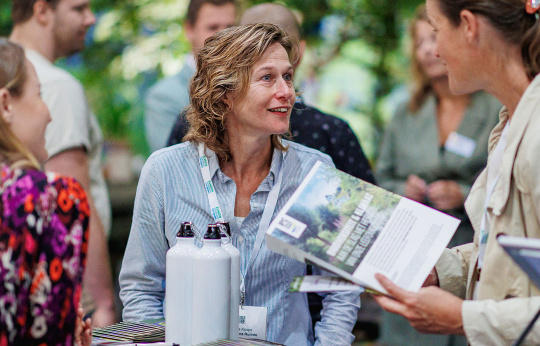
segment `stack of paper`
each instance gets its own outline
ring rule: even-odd
[[[159,342],[165,340],[165,324],[163,319],[159,320],[149,320],[141,322],[122,322],[103,328],[95,328],[92,333],[93,339],[92,343],[96,345],[113,344],[117,344],[117,342],[126,343]]]
[[[95,328],[92,333],[93,338],[92,345],[132,345],[136,343],[151,343],[164,342],[165,338],[165,322],[162,318],[158,320],[148,320],[140,322],[122,322],[103,328]],[[235,341],[229,340],[218,340],[197,345],[198,346],[219,346],[223,345],[236,346],[274,346],[279,344],[266,341],[245,338]],[[173,345],[171,342],[166,345]]]

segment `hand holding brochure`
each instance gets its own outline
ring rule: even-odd
[[[266,235],[266,241],[269,249],[302,262],[309,261],[348,280],[368,288],[387,293],[373,276],[376,272],[386,276],[399,286],[410,291],[418,291],[453,235],[459,224],[459,220],[429,207],[400,196],[368,183],[318,162],[270,225]]]

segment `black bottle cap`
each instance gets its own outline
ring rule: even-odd
[[[193,226],[192,222],[188,222],[190,221],[186,222],[182,222],[180,229],[177,234],[177,237],[181,237],[186,238],[194,237]]]
[[[221,222],[218,222],[217,225],[222,225],[222,229],[225,230],[226,234],[230,237],[231,235],[230,226],[229,222],[225,221]]]
[[[214,224],[209,224],[206,232],[204,236],[204,239],[221,239],[220,230],[218,225]]]

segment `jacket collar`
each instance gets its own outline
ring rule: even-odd
[[[540,93],[540,76],[537,76],[528,87],[519,102],[509,126],[507,138],[506,148],[504,152],[500,169],[500,178],[487,207],[492,209],[493,214],[500,215],[507,203],[509,197],[512,180],[512,173],[516,156],[526,130],[531,119],[537,113],[532,110],[540,108],[540,100],[538,96]],[[493,131],[489,143],[490,153],[498,141],[505,126],[509,119],[508,110],[504,106],[500,113],[500,121]]]

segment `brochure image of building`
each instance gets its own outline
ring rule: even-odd
[[[271,224],[267,232],[267,246],[272,250],[300,261],[309,261],[362,286],[384,292],[382,288],[374,278],[374,274],[378,272],[384,274],[400,286],[408,290],[417,291],[433,267],[459,225],[459,220],[429,207],[400,196],[368,183],[319,162],[314,167],[290,199]]]

